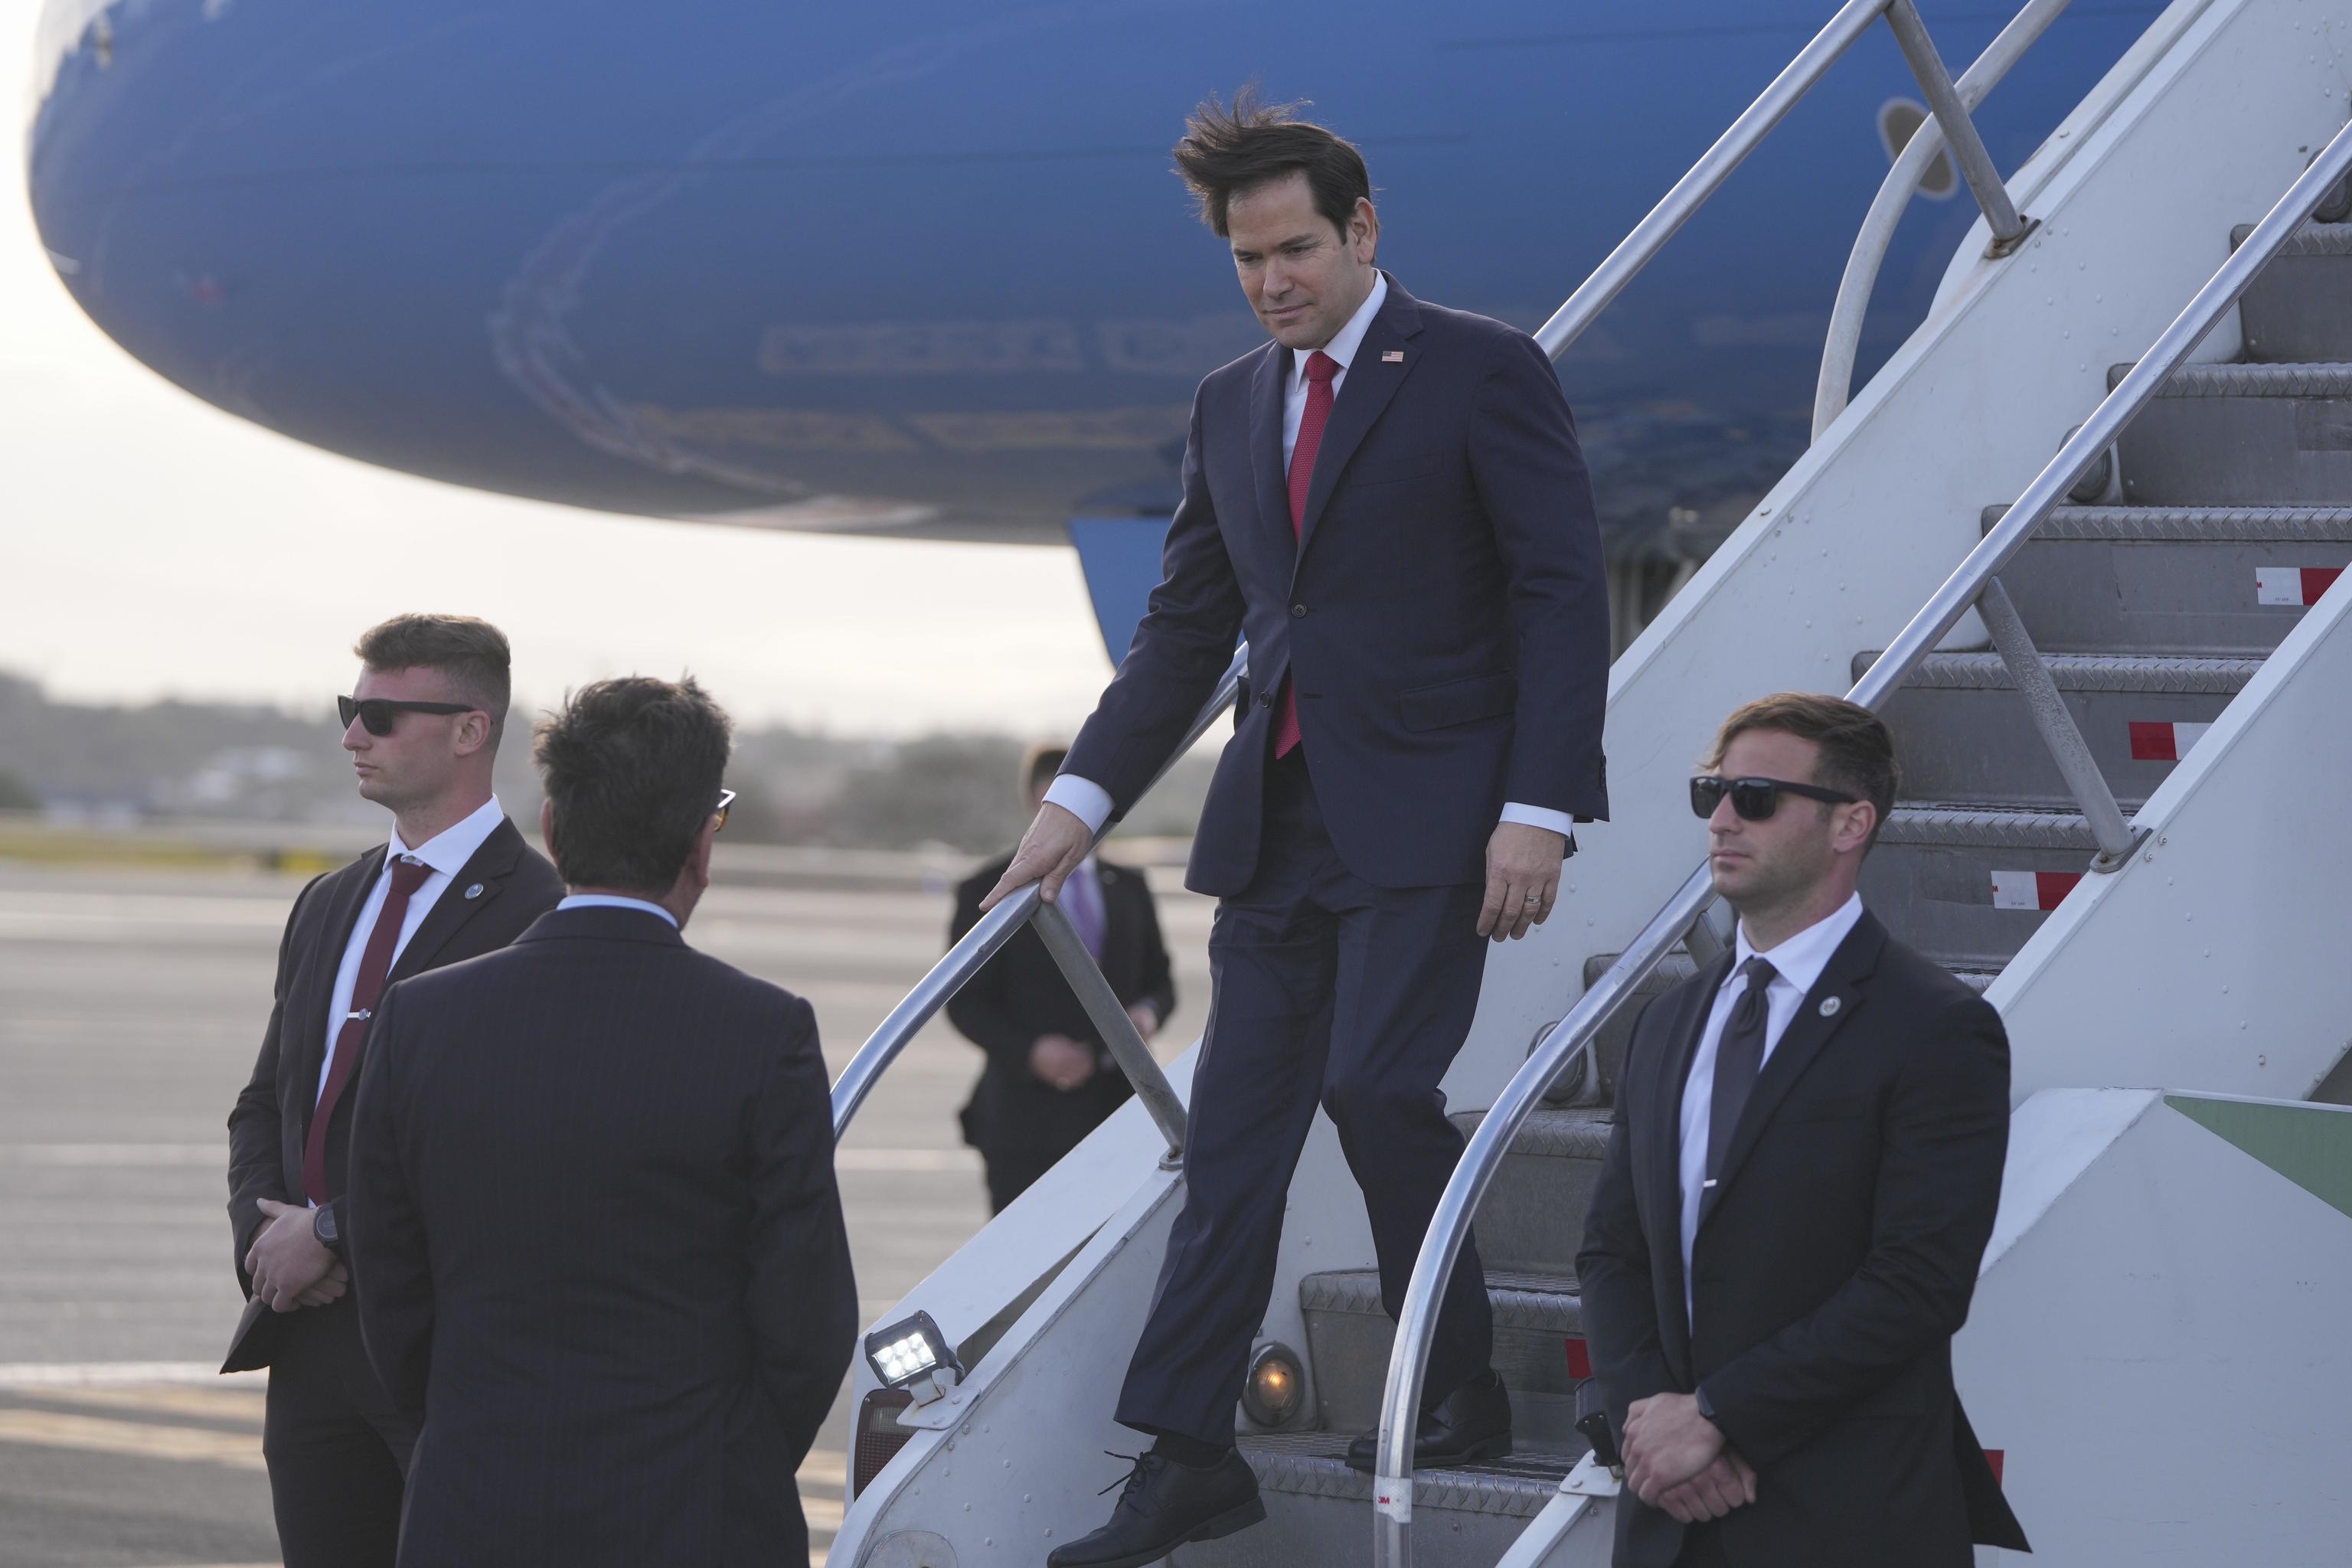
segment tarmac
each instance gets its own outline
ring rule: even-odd
[[[278,938],[302,877],[235,868],[56,866],[0,859],[0,1568],[239,1568],[279,1562],[260,1446],[263,1374],[222,1378],[215,1371],[241,1305],[225,1211],[226,1114],[250,1071],[268,1012]],[[787,871],[731,886],[725,868],[688,931],[694,944],[812,1000],[834,1073],[940,953],[950,906],[933,854],[919,875],[897,875],[882,861],[795,882]],[[960,1142],[954,1117],[978,1069],[979,1055],[941,1019],[926,1029],[874,1093],[838,1154],[864,1320],[871,1324],[988,1218],[978,1161]],[[1206,1010],[1209,902],[1176,889],[1172,872],[1154,871],[1181,1002],[1156,1047],[1166,1058],[1192,1038]],[[819,1563],[845,1506],[847,1399],[841,1400],[798,1479]]]

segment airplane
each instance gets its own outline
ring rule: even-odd
[[[1276,10],[1215,0],[911,0],[869,6],[455,0],[328,6],[299,0],[51,0],[40,19],[28,154],[31,203],[51,263],[86,313],[132,355],[198,397],[300,441],[384,467],[473,488],[614,512],[773,529],[1078,547],[1114,658],[1154,584],[1195,382],[1264,340],[1169,156],[1191,106],[1253,81],[1360,144],[1383,219],[1381,262],[1418,296],[1535,328],[1829,14],[1829,0],[1505,0],[1468,6],[1306,0]],[[1883,27],[1868,36],[1560,364],[1596,481],[1622,645],[1802,450],[1828,307],[1858,219],[1923,110],[1901,55]],[[2021,162],[2162,6],[2084,0],[2067,11],[1976,115],[1998,164]],[[1975,208],[1939,159],[1882,268],[1857,381],[1916,327]],[[2010,17],[2013,5],[1931,0],[1920,8],[1956,74]]]

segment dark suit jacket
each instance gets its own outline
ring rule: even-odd
[[[251,1298],[244,1260],[263,1223],[258,1200],[304,1204],[302,1168],[327,1044],[327,1016],[334,983],[362,904],[382,871],[386,846],[377,846],[343,868],[315,879],[298,895],[281,939],[272,1010],[254,1071],[230,1114],[229,1211],[238,1279],[249,1297],[223,1371],[236,1372],[269,1364],[281,1315]],[[503,947],[563,897],[562,883],[548,859],[529,847],[509,819],[496,828],[442,893],[392,968],[387,983]],[[348,1083],[329,1125],[325,1156],[326,1184],[341,1230],[352,1102]],[[478,884],[482,891],[469,900],[465,891]]]
[[[1394,279],[1349,365],[1319,445],[1299,535],[1290,522],[1281,433],[1290,352],[1273,342],[1209,374],[1197,391],[1163,574],[1125,659],[1074,745],[1065,770],[1102,786],[1119,813],[1130,806],[1211,694],[1244,632],[1250,646],[1248,688],[1201,816],[1187,885],[1214,896],[1238,895],[1256,868],[1268,735],[1283,676],[1293,676],[1305,753],[1333,846],[1350,872],[1381,888],[1443,886],[1482,880],[1485,847],[1507,800],[1597,819],[1608,812],[1601,741],[1611,642],[1603,561],[1587,471],[1554,370],[1534,341],[1507,324],[1414,300]]]
[[[951,1023],[986,1053],[987,1062],[963,1119],[967,1140],[988,1157],[1051,1165],[1130,1097],[1133,1088],[1103,1047],[1102,1039],[1036,932],[1025,925],[946,1005]],[[1170,960],[1162,940],[1152,895],[1143,872],[1097,860],[1106,914],[1105,950],[1099,967],[1123,1006],[1149,1002],[1162,1020],[1173,1013],[1175,999]],[[1028,1055],[1036,1037],[1055,1032],[1097,1047],[1099,1070],[1085,1084],[1066,1093],[1037,1079],[1029,1068]],[[1001,879],[1012,857],[995,858],[959,886],[949,942],[958,941],[980,921],[980,900]]]
[[[1719,1521],[1731,1563],[1968,1568],[1971,1540],[2025,1551],[2025,1542],[1953,1391],[1949,1343],[1964,1321],[1997,1209],[2009,1123],[2009,1057],[2004,1027],[1992,1006],[1864,915],[1833,955],[1763,1068],[1741,1116],[1693,1245],[1693,1320],[1685,1313],[1680,1235],[1680,1100],[1711,1002],[1734,961],[1728,954],[1650,1005],[1629,1041],[1613,1127],[1578,1261],[1584,1325],[1617,1430],[1633,1402],[1664,1392],[1705,1391],[1721,1430],[1758,1472],[1758,1500]],[[1619,1568],[1665,1568],[1680,1551],[1683,1526],[1627,1491],[1618,1505]]]
[[[585,908],[548,913],[507,950],[394,985],[380,1008],[359,1087],[348,1231],[363,1338],[395,1405],[424,1417],[404,1506],[400,1561],[406,1567],[806,1563],[807,1536],[793,1479],[837,1391],[856,1334],[856,1299],[835,1177],[827,1078],[809,1004],[692,949],[657,915],[625,909]]]

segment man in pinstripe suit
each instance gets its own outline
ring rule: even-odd
[[[541,826],[571,894],[506,950],[393,985],[379,1005],[359,1087],[346,1226],[366,1349],[396,1405],[423,1417],[398,1549],[403,1568],[668,1563],[807,1564],[807,1532],[792,1479],[835,1395],[853,1349],[856,1303],[834,1173],[827,1079],[808,1003],[687,947],[680,933],[708,882],[712,840],[725,820],[729,721],[698,686],[633,678],[588,686],[540,731],[537,753],[549,797]]]

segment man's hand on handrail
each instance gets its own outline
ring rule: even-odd
[[[1050,801],[1040,807],[1003,878],[981,901],[980,910],[985,913],[1016,890],[1033,882],[1042,882],[1041,896],[1045,902],[1056,902],[1063,882],[1084,860],[1093,845],[1093,833],[1076,815]]]

